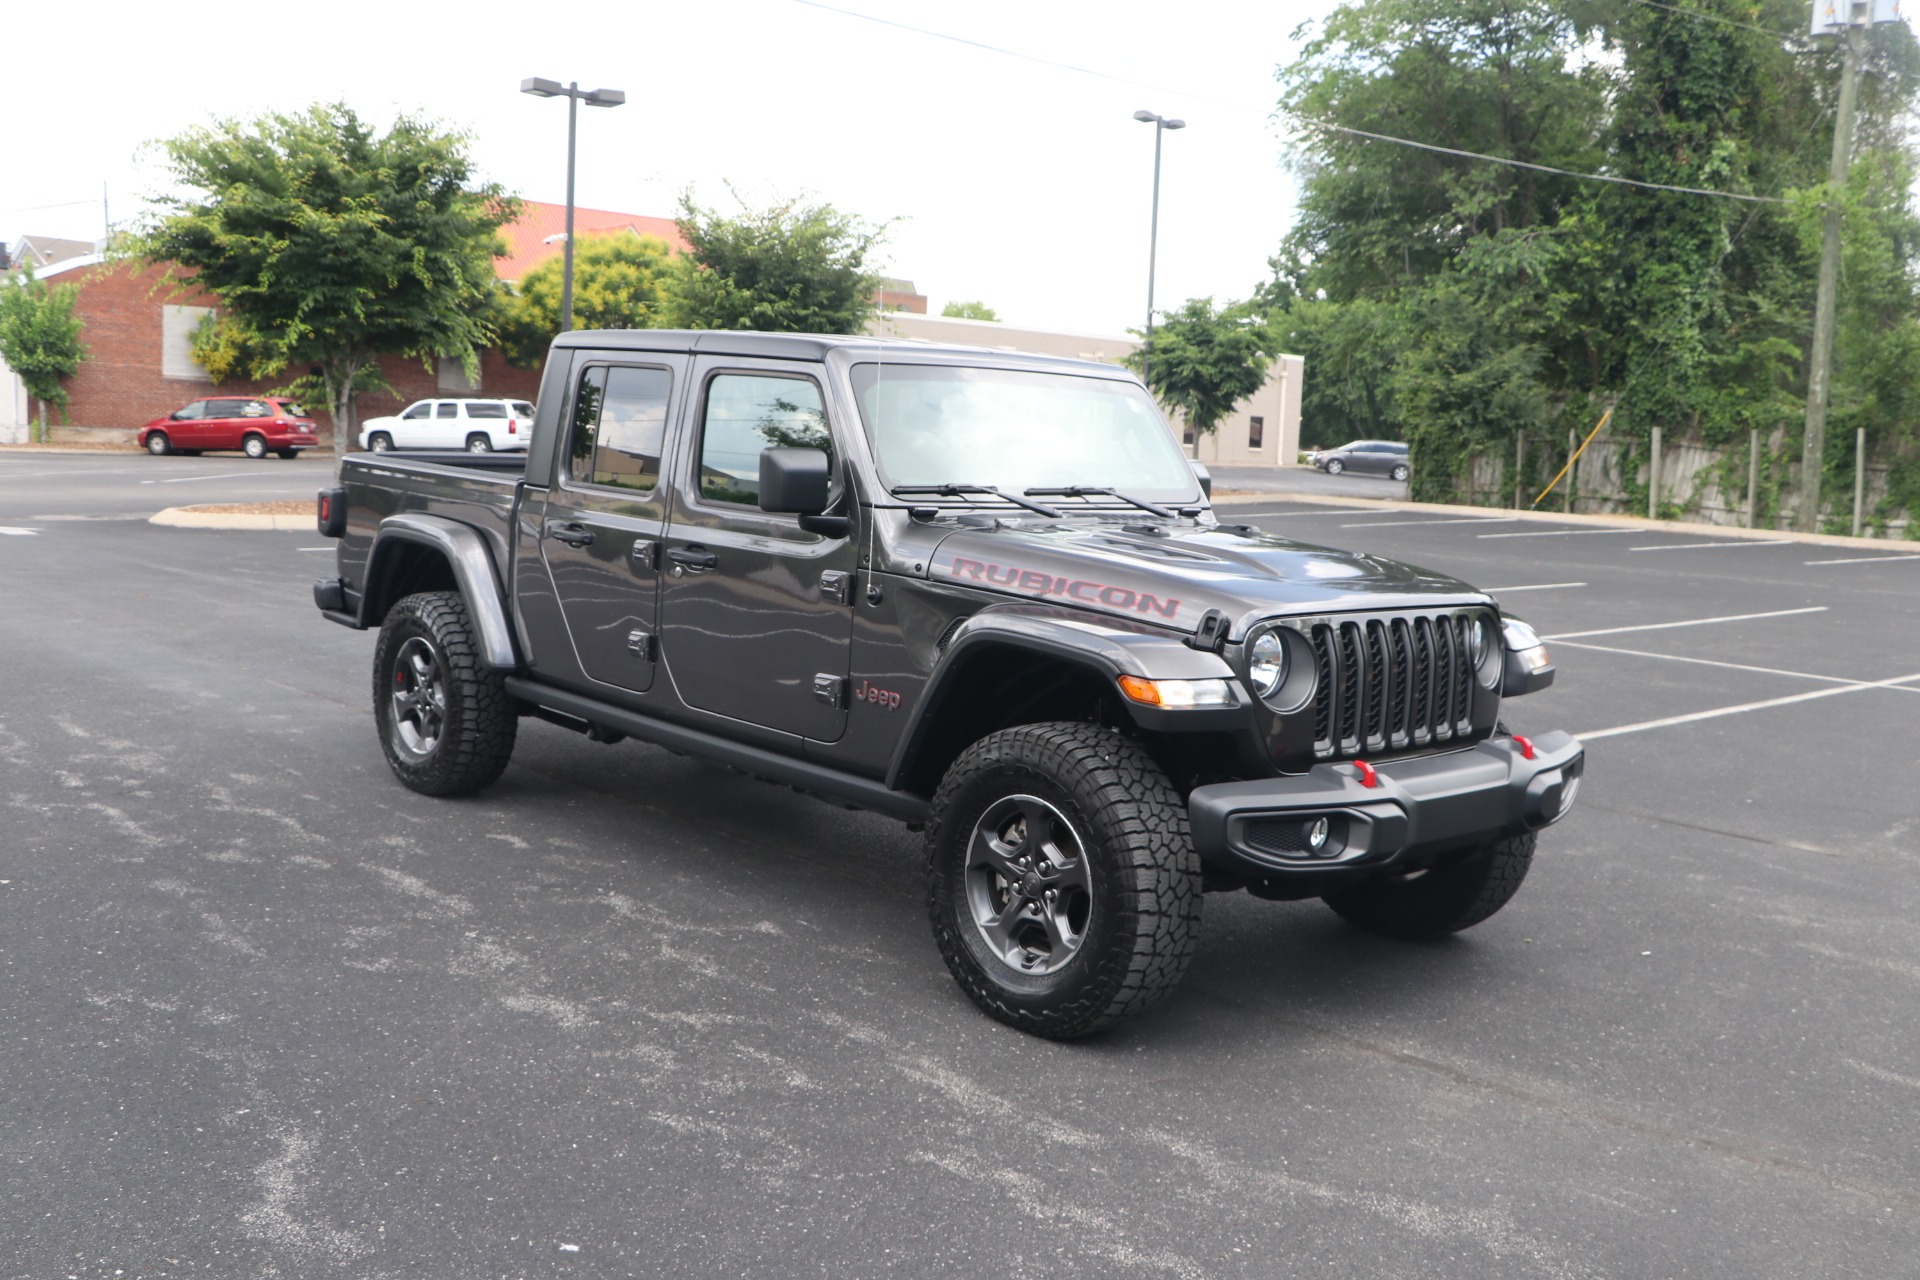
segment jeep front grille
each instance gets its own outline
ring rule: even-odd
[[[1320,759],[1344,758],[1444,744],[1471,734],[1474,679],[1469,660],[1470,614],[1443,613],[1331,621],[1314,624],[1310,633],[1318,677],[1314,696],[1315,756]]]

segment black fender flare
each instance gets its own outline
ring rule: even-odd
[[[415,513],[398,513],[380,521],[369,558],[361,607],[361,626],[377,625],[380,620],[365,616],[394,552],[388,549],[404,544],[423,545],[443,555],[465,600],[480,643],[482,660],[490,668],[513,671],[519,667],[503,593],[491,551],[480,534],[469,526],[447,518]]]
[[[1164,732],[1236,732],[1250,723],[1252,709],[1233,669],[1221,655],[1188,647],[1180,634],[1145,628],[1132,628],[1089,614],[1045,606],[1009,605],[989,607],[962,620],[947,636],[937,664],[896,747],[885,778],[890,789],[900,787],[920,753],[925,749],[945,704],[957,691],[974,659],[988,649],[1033,654],[1082,666],[1111,684],[1123,674],[1156,679],[1229,679],[1243,701],[1234,707],[1169,710],[1120,700],[1140,728]]]

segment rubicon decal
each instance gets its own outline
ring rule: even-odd
[[[1038,570],[990,563],[957,556],[949,569],[952,577],[985,583],[1040,597],[1058,597],[1169,618],[1176,618],[1181,603],[1180,599],[1167,599],[1121,586],[1054,575]]]

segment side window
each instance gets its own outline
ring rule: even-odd
[[[214,399],[206,402],[206,411],[205,416],[210,419],[230,418],[240,416],[240,408],[243,402],[239,400],[227,399]]]
[[[481,402],[477,401],[467,404],[467,416],[472,419],[504,419],[508,416],[504,404],[497,402]]]
[[[657,485],[672,377],[666,369],[626,366],[591,366],[583,373],[575,400],[569,474],[577,482],[648,491]]]
[[[429,416],[431,405],[426,402],[419,402],[407,408],[400,416],[402,420],[418,420],[425,419]]]
[[[708,383],[701,448],[699,480],[702,497],[715,501],[757,506],[760,452],[776,446],[816,448],[828,453],[831,464],[832,444],[818,387],[810,379],[773,375],[722,374]]]
[[[271,409],[264,401],[254,400],[245,402],[241,410],[241,416],[248,417],[261,417],[270,415]]]
[[[196,401],[185,406],[173,416],[178,420],[200,420],[204,418],[207,405],[206,401]]]
[[[441,420],[456,418],[460,416],[458,402],[447,401],[449,402],[438,402],[435,408],[435,418]]]

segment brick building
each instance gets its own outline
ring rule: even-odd
[[[98,253],[86,252],[37,267],[40,280],[79,286],[76,308],[88,357],[66,385],[70,398],[65,425],[49,414],[56,439],[128,439],[144,423],[196,399],[215,394],[257,394],[282,384],[298,370],[265,382],[214,384],[191,358],[193,329],[218,306],[215,298],[167,277],[163,268],[107,261]],[[394,392],[361,395],[356,403],[360,419],[392,413],[417,399],[438,395],[483,395],[534,399],[540,370],[510,367],[498,351],[482,352],[478,380],[468,381],[458,361],[384,358],[378,363]],[[508,252],[495,263],[501,280],[514,283],[539,262],[563,252],[564,206],[527,200],[520,220],[501,229]],[[578,236],[631,233],[657,236],[680,250],[686,246],[672,220],[576,207],[575,228]],[[16,378],[0,364],[0,443],[25,440],[31,409]],[[324,436],[332,429],[326,405],[309,404]],[[91,251],[92,246],[73,241],[72,248]]]

